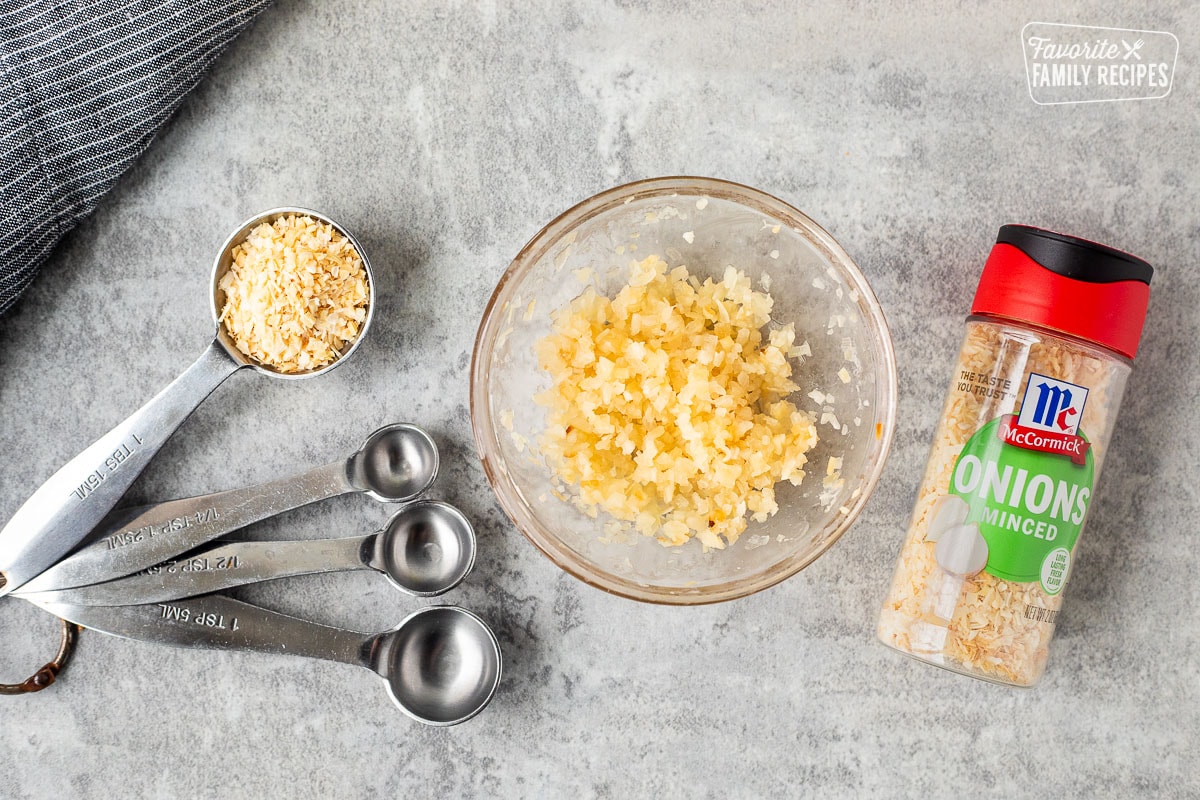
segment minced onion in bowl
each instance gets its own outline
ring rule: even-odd
[[[707,178],[680,177],[647,180],[611,189],[584,201],[549,223],[522,249],[502,277],[484,313],[476,339],[471,372],[471,414],[476,443],[486,475],[506,513],[522,533],[557,565],[588,584],[640,601],[685,605],[731,600],[767,588],[798,572],[827,550],[852,525],[878,481],[893,435],[897,388],[896,370],[890,335],[879,304],[861,272],[831,236],[805,215],[774,197],[745,186]],[[628,281],[630,262],[659,254],[672,267],[685,264],[693,275],[720,280],[731,265],[774,299],[767,328],[795,327],[791,380],[800,387],[787,398],[816,421],[819,440],[809,453],[802,485],[776,484],[778,512],[763,522],[751,521],[734,543],[720,550],[695,540],[671,548],[633,530],[622,531],[606,513],[579,507],[574,487],[559,480],[539,445],[547,424],[546,409],[534,399],[550,386],[550,376],[539,364],[535,348],[552,331],[552,316],[588,288],[611,297]]]

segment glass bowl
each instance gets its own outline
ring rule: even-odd
[[[534,236],[504,273],[484,313],[475,344],[471,372],[471,416],[476,443],[486,476],[508,516],[526,537],[558,566],[594,587],[640,601],[682,605],[709,603],[741,597],[778,583],[801,570],[829,548],[854,522],[878,481],[893,436],[898,380],[890,335],[878,301],[852,260],[830,235],[801,212],[763,192],[724,181],[689,176],[640,181],[605,191],[568,210]],[[599,292],[611,296],[627,282],[629,262],[655,253],[673,267],[685,263],[694,275],[719,279],[728,264],[745,271],[757,289],[767,288],[774,299],[770,325],[794,323],[797,346],[807,340],[812,355],[792,360],[792,380],[802,387],[787,399],[818,420],[819,443],[809,452],[803,485],[775,484],[779,512],[763,523],[752,521],[736,542],[722,550],[706,550],[696,538],[681,546],[665,547],[652,536],[605,534],[606,513],[593,518],[563,499],[537,446],[547,417],[533,397],[550,386],[549,376],[539,367],[534,345],[551,331],[551,312],[563,308],[586,288],[583,277]],[[831,457],[840,468],[827,480]]]

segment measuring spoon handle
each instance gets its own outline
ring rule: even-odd
[[[26,585],[21,594],[76,587],[117,579],[154,566],[245,526],[316,501],[358,490],[349,478],[350,460],[345,459],[292,476],[249,487],[166,502],[146,507],[131,519],[94,539],[91,543]]]
[[[3,577],[0,596],[8,594],[40,574],[81,542],[108,514],[170,436],[189,415],[225,378],[241,367],[215,339],[193,365],[145,405],[57,471],[25,503],[0,532],[0,573]]]
[[[38,604],[55,603],[84,606],[103,606],[159,603],[207,594],[257,582],[302,575],[361,569],[367,569],[368,549],[377,535],[319,540],[220,543],[162,563],[132,575],[107,582],[56,591],[21,593],[22,597]]]
[[[38,604],[50,613],[88,628],[120,637],[180,647],[199,649],[241,650],[293,655],[370,667],[369,661],[377,636],[364,634],[321,625],[274,612],[220,595],[209,596],[153,605],[114,606],[76,606],[65,604]]]

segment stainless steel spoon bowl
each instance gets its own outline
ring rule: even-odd
[[[387,680],[393,700],[402,711],[418,721],[437,726],[448,726],[464,722],[479,713],[490,701],[499,683],[502,669],[501,651],[495,635],[483,621],[469,611],[453,606],[425,607],[410,615],[389,635],[385,652],[385,667],[374,667]]]
[[[369,330],[375,304],[375,284],[367,256],[356,239],[342,226],[326,216],[307,209],[289,207],[272,209],[248,219],[226,240],[215,260],[210,283],[210,303],[217,334],[195,363],[144,406],[57,471],[26,502],[0,532],[0,596],[7,595],[44,571],[81,542],[107,515],[170,436],[192,412],[226,377],[246,366],[273,377],[295,379],[319,376],[339,366],[355,351]],[[307,215],[329,224],[347,238],[361,256],[370,291],[365,317],[358,336],[335,361],[321,369],[285,374],[253,361],[235,348],[224,326],[219,323],[219,309],[224,299],[218,284],[232,262],[232,251],[255,226],[290,214]]]
[[[385,530],[375,537],[373,554],[367,565],[384,572],[399,590],[418,596],[427,597],[444,593],[460,584],[473,567],[476,553],[476,541],[472,525],[457,507],[439,501],[421,501],[408,506],[393,516]]]
[[[438,449],[429,434],[414,424],[398,423],[379,429],[370,436],[350,462],[350,480],[354,485],[364,487],[365,493],[381,502],[404,502],[420,494],[431,485],[439,470],[440,460]]]

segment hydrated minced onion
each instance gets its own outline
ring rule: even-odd
[[[671,547],[698,538],[705,547],[724,548],[747,528],[747,516],[762,522],[778,510],[773,486],[784,479],[798,486],[804,477],[805,454],[818,442],[815,421],[785,398],[795,390],[787,355],[795,340],[792,325],[765,332],[773,302],[769,294],[754,291],[746,275],[729,266],[720,281],[696,279],[684,265],[672,269],[657,255],[630,264],[628,284],[610,299],[589,289],[553,316],[553,331],[536,346],[539,362],[552,378],[552,387],[535,398],[547,409],[547,425],[538,447],[559,479],[575,488],[575,502],[594,517],[600,510]]]

